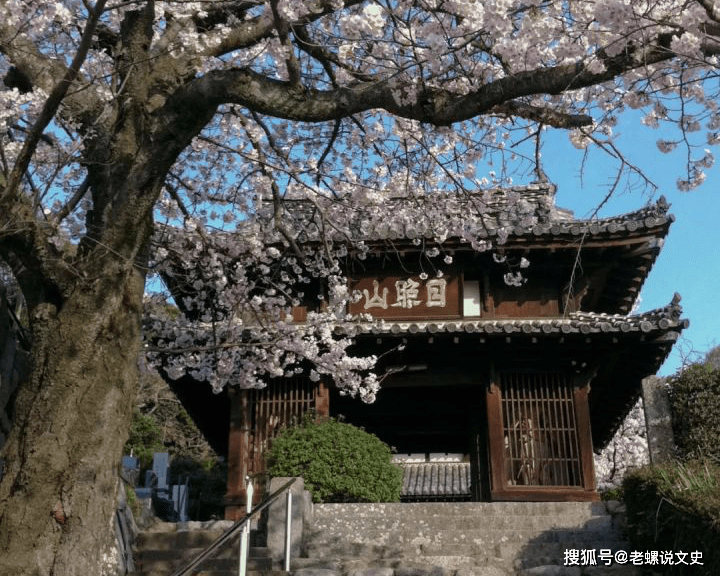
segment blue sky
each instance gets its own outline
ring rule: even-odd
[[[663,194],[671,204],[670,212],[676,217],[664,246],[642,290],[639,312],[667,305],[677,291],[682,297],[683,317],[690,319],[690,325],[676,344],[671,355],[659,371],[662,376],[672,374],[682,365],[683,357],[694,351],[702,354],[720,342],[720,207],[720,151],[714,150],[719,162],[707,171],[707,179],[701,187],[689,192],[678,192],[676,181],[683,173],[686,152],[681,146],[668,155],[660,153],[655,142],[664,132],[647,128],[626,118],[616,126],[617,143],[636,166],[641,167],[659,187],[653,201]],[[543,150],[544,168],[550,179],[558,186],[557,205],[573,210],[577,218],[587,218],[606,195],[616,170],[604,155],[596,151],[586,160],[582,180],[580,176],[583,153],[572,146],[565,134],[555,134],[548,137]],[[628,191],[622,186],[600,212],[599,217],[612,216],[632,211],[645,205],[651,199],[639,189]]]

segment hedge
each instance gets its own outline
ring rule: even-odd
[[[272,477],[302,476],[315,502],[384,502],[399,501],[402,484],[403,473],[400,467],[391,463],[391,449],[375,436],[349,424],[329,419],[319,422],[308,420],[296,427],[286,429],[274,440],[268,454],[268,471]]]

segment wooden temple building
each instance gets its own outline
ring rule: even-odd
[[[383,354],[377,370],[388,373],[374,403],[367,404],[340,394],[330,382],[312,382],[306,378],[276,380],[263,390],[234,389],[214,402],[229,401],[229,421],[214,424],[226,430],[228,463],[227,518],[237,517],[245,500],[244,477],[263,472],[263,452],[276,432],[311,409],[320,415],[338,416],[373,433],[393,447],[406,468],[404,498],[410,500],[597,500],[592,450],[605,446],[640,395],[642,378],[655,374],[684,327],[678,295],[664,308],[638,314],[630,313],[642,286],[659,253],[673,219],[664,200],[635,212],[611,218],[582,221],[554,206],[554,189],[541,184],[511,191],[529,207],[530,218],[494,217],[484,233],[496,248],[482,252],[465,239],[450,236],[436,246],[430,233],[416,226],[401,233],[375,229],[366,233],[369,249],[362,259],[347,258],[345,272],[360,298],[348,307],[351,314],[368,314],[375,320],[338,326],[338,331],[349,331],[354,338],[356,354]],[[447,256],[440,276],[418,254],[435,246]],[[303,309],[296,309],[296,319],[302,321]],[[525,280],[512,275],[521,271]]]

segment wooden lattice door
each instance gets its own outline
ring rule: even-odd
[[[275,436],[284,428],[300,422],[304,416],[312,411],[321,417],[329,415],[329,391],[322,382],[312,382],[306,378],[289,378],[272,380],[266,388],[258,390],[239,389],[231,392],[231,416],[228,449],[228,487],[226,495],[226,519],[235,520],[243,516],[246,497],[245,480],[247,475],[254,479],[254,499],[257,503],[263,494],[263,483],[260,477],[266,469],[265,457],[267,449]]]
[[[595,499],[586,388],[573,385],[563,373],[519,373],[503,372],[495,377],[488,395],[488,409],[493,499]],[[587,491],[592,494],[580,494],[579,491]]]
[[[257,390],[250,390],[249,399],[251,410],[250,443],[250,459],[249,474],[258,475],[265,471],[265,455],[273,439],[283,429],[300,423],[305,415],[316,411],[317,387],[315,383],[306,378],[288,378],[272,381],[266,388]]]

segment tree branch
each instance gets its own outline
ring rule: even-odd
[[[5,77],[7,85],[17,87],[22,91],[28,92],[34,87],[39,87],[49,94],[62,83],[69,70],[62,59],[53,59],[42,53],[32,40],[18,32],[15,27],[9,27],[0,19],[0,53],[7,55],[15,70],[11,78]],[[62,107],[77,121],[87,123],[98,116],[104,105],[103,100],[85,86],[68,94],[67,85]],[[97,29],[97,22],[106,0],[97,3],[94,12],[90,14],[80,43],[91,41],[89,46],[85,46],[85,51],[92,46],[91,39],[93,35],[85,36],[86,31]],[[76,70],[75,81],[78,75]]]
[[[303,258],[302,252],[297,244],[295,239],[285,225],[283,216],[282,203],[282,196],[276,180],[274,176],[268,168],[266,164],[264,152],[256,138],[254,138],[248,129],[246,120],[240,115],[237,116],[258,156],[260,171],[270,180],[273,202],[273,219],[276,230],[281,234],[301,262]],[[277,149],[275,148],[271,132],[255,112],[252,112],[253,118],[263,130],[272,148]]]
[[[72,196],[55,216],[54,221],[55,225],[57,225],[61,222],[72,212],[88,191],[90,187],[90,179],[87,175],[81,184]]]
[[[289,28],[288,24],[281,16],[278,9],[278,0],[271,0],[270,3],[272,10],[275,26],[281,43],[286,52],[285,63],[287,70],[290,83],[295,88],[301,88],[301,74],[299,64],[294,53],[294,47],[289,39]]]
[[[697,0],[700,5],[705,9],[706,13],[711,20],[715,22],[720,22],[720,9],[715,8],[715,2],[711,0]]]
[[[304,26],[294,26],[293,32],[298,41],[297,43],[299,48],[318,61],[325,69],[333,84],[335,84],[335,76],[329,66],[329,62],[340,68],[341,68],[357,80],[363,82],[372,82],[378,80],[372,76],[361,72],[344,63],[332,52],[323,46],[313,42]]]
[[[241,21],[245,19],[246,14],[250,9],[258,7],[258,2],[253,0],[216,1],[211,6],[204,10],[203,15],[197,14],[192,17],[192,20],[199,32],[207,32],[213,30],[218,26],[225,25],[231,16]]]
[[[625,72],[668,60],[675,55],[669,48],[671,39],[682,31],[664,34],[655,46],[645,48],[641,59],[636,56],[636,50],[629,50],[613,57],[598,53],[606,69],[601,72],[591,72],[580,62],[520,72],[492,81],[464,95],[458,95],[441,88],[423,87],[414,103],[400,103],[396,97],[403,86],[392,85],[389,80],[370,82],[356,82],[345,87],[328,90],[298,90],[290,83],[267,77],[248,68],[211,71],[204,76],[193,80],[176,93],[174,100],[178,103],[189,98],[208,106],[217,106],[223,103],[241,104],[263,114],[295,121],[319,122],[337,119],[376,108],[381,108],[395,115],[436,125],[447,125],[492,112],[503,104],[516,115],[535,117],[548,124],[577,126],[587,124],[588,116],[564,116],[514,101],[526,96],[553,95],[610,81]]]
[[[495,106],[491,111],[492,113],[523,118],[558,128],[565,129],[570,129],[593,125],[593,117],[583,114],[570,114],[566,112],[554,110],[548,108],[536,106],[516,101],[511,101]]]
[[[73,82],[77,77],[80,69],[92,44],[92,38],[96,25],[105,5],[106,0],[98,0],[94,10],[89,11],[89,16],[75,56],[62,78],[55,86],[45,102],[37,120],[31,129],[18,156],[14,166],[8,178],[6,186],[0,195],[0,205],[7,205],[7,201],[17,195],[19,183],[26,172],[39,141],[44,131],[54,116]]]
[[[264,13],[248,21],[236,25],[228,32],[223,30],[219,36],[219,43],[214,44],[205,51],[204,55],[218,57],[243,48],[247,48],[255,45],[261,41],[272,36],[275,29],[275,20],[272,13],[272,9],[268,8]],[[322,0],[319,10],[306,15],[293,22],[288,23],[291,28],[313,22],[327,15],[337,11],[337,5],[331,0]],[[347,8],[361,3],[366,0],[345,0],[343,6]],[[216,20],[213,27],[221,23],[225,24],[227,21]]]

